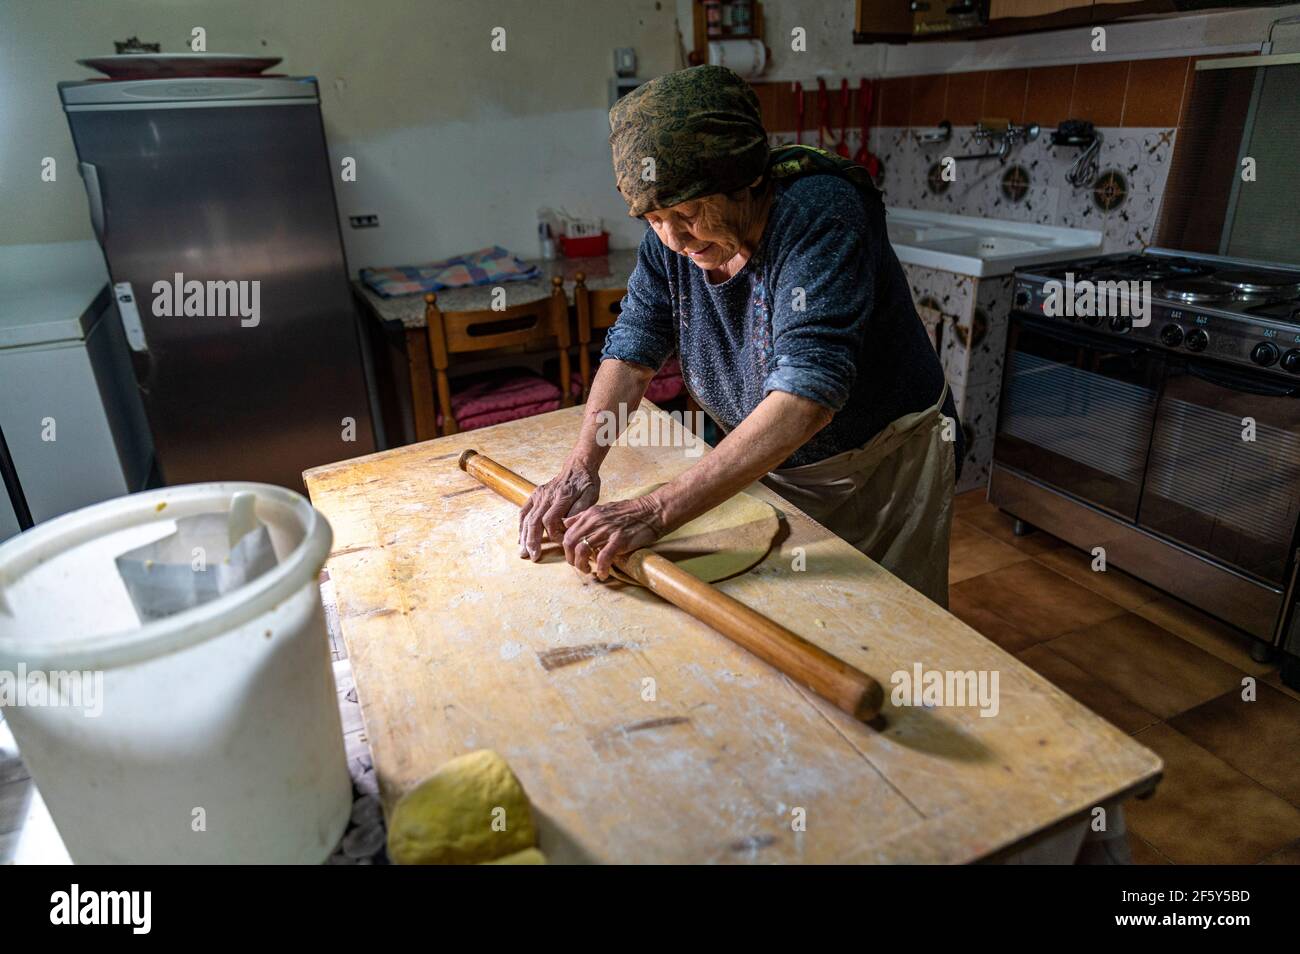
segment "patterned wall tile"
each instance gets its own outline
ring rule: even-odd
[[[1012,275],[979,280],[949,272],[903,264],[918,310],[928,327],[939,326],[941,360],[968,443],[959,491],[983,486],[988,478],[1000,391],[1013,282]]]
[[[950,272],[904,264],[914,302],[918,304],[918,309],[937,314],[938,326],[939,356],[960,414],[968,361],[968,343],[971,337],[976,283],[973,279]]]
[[[1007,317],[1011,311],[1014,280],[1012,274],[981,279],[977,284],[975,310],[976,320],[981,315],[985,316],[985,328],[974,342],[969,358],[968,385],[989,382],[1000,384],[1004,359],[1008,326]]]
[[[1079,158],[1081,150],[1076,147],[1052,145],[1049,131],[1044,131],[1036,142],[1027,145],[1024,150],[1039,163],[1038,168],[1049,181],[1064,189],[1070,187],[1065,175]]]
[[[1038,140],[1014,148],[1005,163],[992,160],[958,162],[956,181],[936,190],[929,181],[930,169],[945,156],[967,155],[987,150],[987,144],[973,140],[973,127],[955,127],[952,140],[945,144],[919,145],[908,128],[893,127],[872,130],[873,149],[886,165],[886,201],[891,205],[998,219],[1106,231],[1107,220],[1141,196],[1154,197],[1156,210],[1167,179],[1176,131],[1165,128],[1102,128],[1103,143],[1098,158],[1100,183],[1074,188],[1065,175],[1081,154],[1076,147],[1052,146],[1049,131],[1045,129]],[[1150,200],[1143,199],[1144,206],[1109,226],[1113,244],[1137,249],[1150,239],[1154,220]],[[1003,179],[1011,169],[1021,170],[1028,181],[1028,189],[1018,201],[1003,188]],[[1099,191],[1105,204],[1114,206],[1109,209],[1099,206]]]
[[[1103,250],[1107,253],[1125,251],[1139,251],[1153,244],[1161,196],[1149,193],[1136,193],[1128,196],[1124,204],[1106,217],[1103,230],[1104,236]]]
[[[988,211],[983,214],[989,218],[1026,222],[1045,225],[1056,225],[1061,191],[1056,187],[1035,185],[1030,186],[1025,194],[1018,201],[1006,195],[999,182],[995,187],[996,194],[989,202]]]
[[[905,127],[882,127],[871,130],[872,151],[881,159],[882,169],[879,183],[888,205],[904,208],[918,208],[917,199],[923,179],[922,162],[916,153],[916,149],[909,129]]]
[[[1099,158],[1102,168],[1116,168],[1123,173],[1133,192],[1161,192],[1167,178],[1175,133],[1174,129],[1140,128],[1103,129],[1103,142]]]
[[[977,329],[981,329],[969,352],[967,374],[964,382],[962,420],[966,427],[969,440],[961,483],[962,490],[986,485],[991,464],[993,441],[999,404],[1013,287],[1013,276],[1000,276],[978,281],[973,319]]]
[[[969,427],[963,421],[963,430],[967,443],[966,452],[961,476],[956,485],[956,492],[961,493],[986,487],[989,480],[996,436],[996,420],[990,419],[978,427]]]
[[[1068,188],[1061,192],[1058,209],[1056,225],[1069,228],[1077,228],[1103,231],[1107,213],[1097,208],[1093,202],[1091,191]]]

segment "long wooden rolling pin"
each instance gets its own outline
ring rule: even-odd
[[[645,547],[615,558],[614,563],[621,571],[652,592],[706,624],[859,720],[868,721],[877,715],[883,700],[883,689],[875,679],[703,581],[678,568],[674,563]],[[461,469],[516,505],[523,505],[536,485],[491,459],[471,449],[461,453],[458,462]]]

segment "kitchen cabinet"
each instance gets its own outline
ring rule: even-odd
[[[1250,1],[1216,0],[885,0],[856,0],[854,43],[903,43],[919,41],[967,40],[1059,29],[1111,22],[1122,18],[1201,14],[1209,11],[1233,8],[1280,6],[1285,0]]]

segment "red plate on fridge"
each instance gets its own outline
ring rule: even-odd
[[[101,72],[113,79],[159,79],[181,77],[254,76],[281,62],[282,58],[234,54],[194,53],[160,54],[149,53],[145,54],[120,54],[77,60],[79,64]]]

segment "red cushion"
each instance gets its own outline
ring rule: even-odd
[[[459,430],[466,431],[557,410],[561,401],[557,398],[552,400],[510,409],[504,409],[457,419]]]
[[[663,403],[679,396],[684,390],[684,384],[681,374],[679,359],[675,356],[668,359],[648,385],[645,394],[646,398],[656,404]],[[580,373],[574,372],[571,379],[571,391],[576,396],[580,396],[582,391],[582,381]]]
[[[467,430],[554,410],[560,406],[561,392],[555,384],[527,370],[511,368],[477,375],[452,382],[453,392],[451,398],[452,411],[460,429]],[[441,412],[436,420],[439,427],[442,423]]]
[[[646,398],[656,404],[664,403],[679,396],[684,389],[679,360],[675,355],[667,360],[650,383],[646,391]]]

